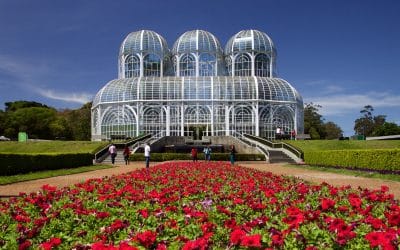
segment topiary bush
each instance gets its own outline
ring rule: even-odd
[[[91,165],[93,164],[93,155],[89,153],[84,153],[46,154],[24,154],[4,153],[0,153],[0,175],[12,175],[31,172],[45,170],[50,170],[66,168],[72,168]]]
[[[400,171],[400,149],[368,149],[366,150],[340,150],[318,151],[306,152],[304,158],[306,164],[313,165],[343,167],[355,169],[366,169],[382,171]]]

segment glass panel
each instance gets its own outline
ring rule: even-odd
[[[202,76],[215,76],[216,74],[215,69],[216,61],[215,56],[211,55],[212,54],[204,53],[206,54],[201,54],[199,60],[199,75]]]
[[[144,76],[160,76],[161,72],[161,63],[160,59],[157,55],[153,54],[150,54],[144,57]]]
[[[269,69],[270,61],[266,54],[260,54],[256,56],[255,63],[255,74],[256,76],[265,77],[271,77]]]
[[[235,60],[235,76],[251,76],[251,61],[250,56],[249,56],[245,54],[241,54],[237,56]]]
[[[181,57],[180,62],[180,76],[195,76],[196,72],[196,65],[194,56],[190,54],[185,54]]]
[[[125,61],[125,76],[126,78],[137,77],[140,75],[140,61],[138,57],[133,55],[131,55],[127,57]]]

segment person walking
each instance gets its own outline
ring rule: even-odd
[[[115,159],[117,155],[117,150],[115,145],[113,144],[110,145],[108,150],[111,156],[111,161],[113,165],[115,163]]]
[[[125,146],[123,153],[124,158],[125,162],[125,165],[129,165],[129,157],[131,152],[130,151],[129,147],[127,146]]]
[[[198,161],[197,154],[197,148],[193,147],[191,150],[191,155],[193,162],[197,162]]]
[[[149,172],[149,168],[150,156],[150,152],[151,150],[149,145],[147,144],[145,144],[144,150],[144,154],[146,166],[146,170],[148,174]]]
[[[203,151],[205,156],[205,160],[208,161],[212,160],[211,159],[211,151],[212,151],[210,147],[208,146],[206,146]]]
[[[235,155],[236,151],[235,150],[235,146],[232,144],[230,147],[230,162],[232,166],[234,166],[235,160]]]

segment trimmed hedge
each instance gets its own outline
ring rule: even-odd
[[[354,169],[367,169],[381,171],[400,171],[400,149],[368,149],[366,150],[340,150],[318,151],[311,151],[305,153],[305,163],[311,165],[343,167]]]
[[[176,160],[190,160],[192,159],[190,154],[186,153],[152,153],[150,159],[155,162],[167,161]],[[236,161],[265,161],[265,156],[262,154],[236,154]],[[214,161],[229,161],[229,153],[215,153],[211,154],[211,160]],[[129,157],[131,161],[144,161],[144,155],[142,154],[133,154]],[[199,160],[203,160],[204,159],[204,155],[205,154],[201,153],[197,155]]]
[[[4,153],[0,153],[0,175],[12,175],[31,172],[45,170],[50,170],[66,168],[71,168],[83,166],[88,166],[93,164],[93,154],[87,153],[76,153],[54,154],[24,154]]]

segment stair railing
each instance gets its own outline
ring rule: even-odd
[[[248,134],[244,134],[243,136],[259,142],[269,147],[274,149],[277,148],[281,148],[285,149],[289,151],[295,155],[299,158],[304,159],[304,153],[300,150],[294,147],[293,146],[283,142],[272,142],[264,138],[259,137]]]

